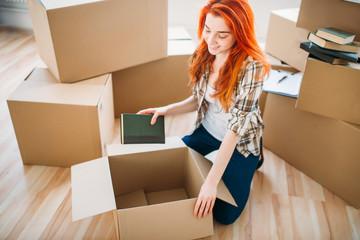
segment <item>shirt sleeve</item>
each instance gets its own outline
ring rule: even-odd
[[[261,63],[256,61],[251,61],[245,69],[246,70],[239,74],[238,84],[238,88],[236,91],[236,98],[234,106],[229,109],[231,116],[228,123],[228,129],[232,130],[237,135],[241,137],[247,132],[251,131],[253,125],[257,123],[259,113],[258,108],[258,103],[262,90],[263,86],[263,82],[260,78],[263,69]]]

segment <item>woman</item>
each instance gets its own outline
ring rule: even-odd
[[[262,90],[264,76],[268,74],[270,67],[256,41],[254,30],[254,17],[250,6],[247,0],[211,0],[203,8],[200,15],[198,36],[201,41],[191,58],[190,73],[190,85],[193,89],[193,95],[181,102],[158,108],[152,108],[140,111],[139,114],[154,114],[150,124],[155,124],[158,115],[171,115],[194,111],[198,112],[195,131],[182,139],[186,145],[204,155],[218,149],[218,153],[212,167],[201,188],[194,210],[194,215],[201,218],[212,212],[215,219],[222,224],[231,224],[239,217],[245,206],[249,196],[251,182],[255,171],[259,163],[259,158],[261,147],[261,138],[264,126],[260,114],[258,103]],[[238,207],[233,206],[216,198],[217,186],[221,177],[237,203]]]

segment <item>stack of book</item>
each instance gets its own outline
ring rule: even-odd
[[[350,33],[336,28],[329,27],[325,28],[318,28],[314,33],[312,32],[309,33],[307,38],[310,42],[303,42],[300,44],[300,48],[308,52],[309,52],[310,56],[329,63],[334,64],[338,64],[345,65],[351,62],[358,62],[360,53],[360,43],[355,41],[354,42],[355,34]]]

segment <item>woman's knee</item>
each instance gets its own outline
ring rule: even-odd
[[[184,136],[182,139],[183,143],[184,142],[187,146],[189,141],[189,136]]]
[[[201,148],[201,144],[198,143],[196,138],[195,138],[192,136],[184,136],[182,139],[182,140],[185,144],[187,146],[197,151],[199,151],[199,148]]]
[[[240,206],[238,205],[237,207],[223,201],[219,199],[216,199],[215,205],[213,209],[213,216],[216,221],[224,225],[229,225],[233,223],[238,219],[241,214],[244,207],[242,205]]]
[[[214,212],[213,215],[215,220],[219,223],[223,225],[230,225],[234,223],[239,217],[241,213],[235,213],[227,214],[223,212],[217,212],[219,213]]]

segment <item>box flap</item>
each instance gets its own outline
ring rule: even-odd
[[[96,159],[91,161],[75,165],[71,167],[72,200],[72,217],[73,221],[79,220],[84,218],[89,217],[115,209],[116,209],[116,205],[115,200],[110,172],[109,165],[107,156],[102,158]]]
[[[204,180],[208,174],[212,166],[212,163],[207,159],[199,153],[191,149],[189,149],[190,152],[194,158],[199,168],[201,173]],[[237,206],[237,205],[231,194],[222,180],[219,181],[217,192],[217,198],[218,198],[235,206]]]
[[[67,1],[49,0],[38,0],[44,7],[44,8],[48,10],[51,9],[61,8],[65,7],[69,7],[82,4],[88,4],[90,3],[103,1],[105,0],[73,0]]]
[[[179,137],[167,137],[165,140],[165,144],[115,144],[109,145],[107,146],[107,150],[108,156],[112,156],[130,154],[155,151],[170,149],[176,148],[187,147]]]
[[[182,27],[169,27],[168,30],[168,40],[191,40],[191,36],[190,35],[187,31],[186,28]]]
[[[295,23],[297,22],[299,12],[299,8],[288,8],[290,9],[285,9],[275,10],[270,13],[275,14],[282,17],[287,19]]]
[[[62,104],[71,104],[89,106],[97,106],[99,100],[102,94],[110,74],[106,74],[82,81],[74,83],[59,83],[50,72],[47,68],[36,68],[18,87],[12,94],[8,100],[35,102],[53,103]]]

